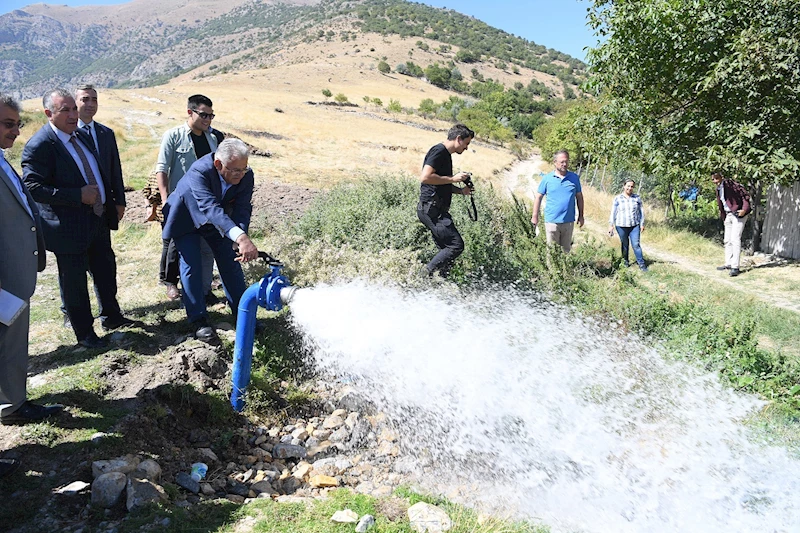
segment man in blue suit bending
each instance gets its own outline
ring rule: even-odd
[[[202,276],[201,239],[205,240],[213,252],[230,306],[236,312],[239,301],[246,288],[241,263],[258,258],[258,250],[247,234],[252,211],[251,201],[254,187],[254,174],[248,166],[249,150],[245,143],[237,139],[225,139],[217,148],[216,152],[206,155],[193,164],[170,195],[162,210],[165,220],[162,237],[174,240],[180,259],[180,275],[183,288],[183,301],[190,323],[197,328],[196,337],[207,342],[216,338],[216,333],[208,322]]]

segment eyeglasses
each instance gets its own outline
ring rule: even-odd
[[[213,119],[215,118],[215,114],[211,113],[202,112],[192,109],[191,111],[195,113],[202,119]]]
[[[244,174],[251,170],[251,167],[246,167],[242,169],[236,169],[228,167],[227,166],[223,164],[224,169],[225,168],[232,173],[237,174]]]
[[[15,121],[7,120],[9,121],[4,121],[0,122],[5,128],[10,130],[16,128],[21,129],[24,127],[25,123],[21,121]]]

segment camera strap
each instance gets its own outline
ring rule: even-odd
[[[466,210],[469,217],[473,222],[477,221],[478,217],[476,204],[474,198],[474,189],[473,194],[469,196],[471,203],[472,208],[471,211],[469,205],[465,206],[468,208]]]

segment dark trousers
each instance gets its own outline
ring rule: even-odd
[[[447,277],[454,261],[464,251],[464,242],[449,213],[440,213],[437,207],[431,202],[419,202],[417,210],[418,219],[430,230],[439,251],[426,266],[429,274],[439,271],[441,277]]]
[[[207,317],[200,240],[205,240],[212,252],[219,271],[225,293],[235,317],[239,302],[246,288],[243,272],[240,263],[235,261],[236,255],[233,249],[231,240],[221,236],[215,227],[210,224],[206,224],[194,232],[173,238],[180,258],[180,277],[183,290],[182,295],[184,305],[189,321],[193,323],[203,320]]]
[[[55,253],[58,267],[59,286],[63,303],[77,339],[82,340],[93,331],[93,319],[87,284],[87,271],[91,274],[95,292],[99,305],[99,315],[102,321],[109,317],[118,318],[121,312],[117,299],[116,262],[111,243],[110,231],[104,217],[98,217],[97,222],[92,228],[87,250],[79,253]]]
[[[162,251],[160,265],[159,278],[162,283],[167,283],[177,285],[179,281],[179,262],[177,250],[172,239],[162,239]]]
[[[636,260],[640,267],[644,267],[645,264],[640,243],[640,226],[631,227],[624,227],[616,226],[616,230],[619,236],[621,244],[621,254],[625,262],[626,266],[629,265],[629,243],[633,249]]]

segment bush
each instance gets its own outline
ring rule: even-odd
[[[391,69],[389,65],[386,61],[380,61],[378,64],[378,70],[382,73],[386,74],[390,73]]]
[[[342,93],[338,93],[334,98],[335,101],[339,103],[344,103],[348,102],[348,97]]]

